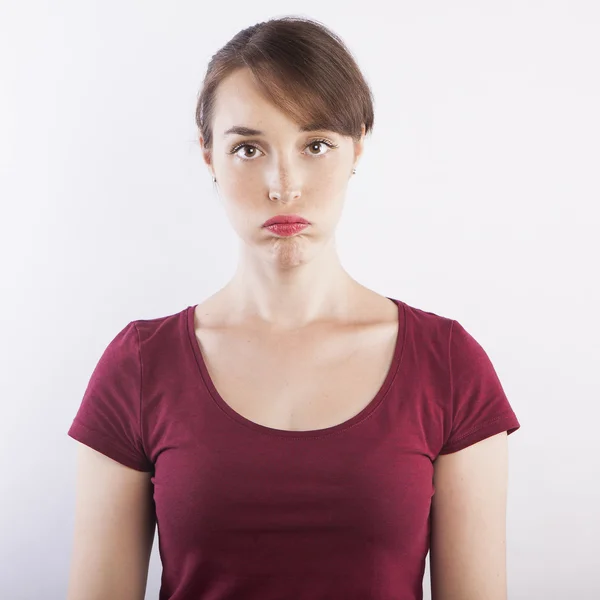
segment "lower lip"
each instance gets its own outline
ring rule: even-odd
[[[286,224],[280,223],[267,226],[266,229],[267,229],[276,234],[282,236],[292,236],[301,231],[309,225],[308,223],[288,223]]]

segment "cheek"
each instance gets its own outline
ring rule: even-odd
[[[263,221],[271,215],[268,213],[269,207],[266,200],[260,201],[259,196],[259,192],[253,193],[246,184],[242,189],[229,189],[226,195],[222,193],[222,202],[229,221],[238,234],[245,237],[250,233],[249,235],[260,234],[260,228]]]

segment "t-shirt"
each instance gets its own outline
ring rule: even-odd
[[[520,426],[490,360],[483,348],[458,322],[389,298],[398,306],[398,333],[393,359],[381,388],[361,412],[340,424],[313,431],[279,430],[250,421],[231,408],[221,397],[210,377],[194,332],[194,305],[169,316],[131,321],[110,342],[96,365],[68,435],[119,462],[151,474],[162,572],[159,600],[333,600],[421,600],[425,563],[430,546],[430,510],[433,493],[433,462],[438,455],[455,452],[500,432],[514,433]]]

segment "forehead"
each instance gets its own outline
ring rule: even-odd
[[[266,134],[270,130],[284,128],[299,131],[299,126],[264,96],[255,81],[250,69],[241,69],[227,76],[219,85],[216,91],[215,98],[214,124],[215,136],[222,137],[225,131],[233,126],[242,125],[264,130]]]
[[[253,73],[247,68],[238,69],[223,79],[217,88],[216,97],[223,102],[245,100],[243,99],[266,100],[261,97],[259,86],[256,84]]]

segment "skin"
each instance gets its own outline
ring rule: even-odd
[[[359,142],[331,131],[300,132],[298,126],[260,94],[249,70],[243,69],[232,74],[218,87],[213,130],[213,148],[208,150],[200,136],[204,160],[212,176],[217,179],[221,201],[233,228],[240,239],[240,251],[237,271],[226,287],[219,292],[220,302],[232,319],[241,322],[260,322],[272,329],[298,328],[316,321],[341,321],[351,319],[359,298],[364,301],[370,293],[343,269],[335,245],[335,230],[342,213],[348,183],[363,151],[364,133]],[[279,237],[261,226],[265,220],[279,214],[299,214],[312,224],[294,237]],[[233,125],[244,125],[263,131],[263,136],[223,135]],[[242,148],[234,155],[228,153],[233,145],[252,141],[259,149]],[[317,137],[326,138],[339,147],[329,149],[326,144],[308,145]],[[240,156],[249,158],[245,163]]]
[[[506,432],[501,432],[455,453],[438,456],[434,462],[434,479],[435,493],[432,500],[432,520],[430,558],[430,573],[432,600],[507,600],[506,549],[506,524],[508,477],[508,444]]]

